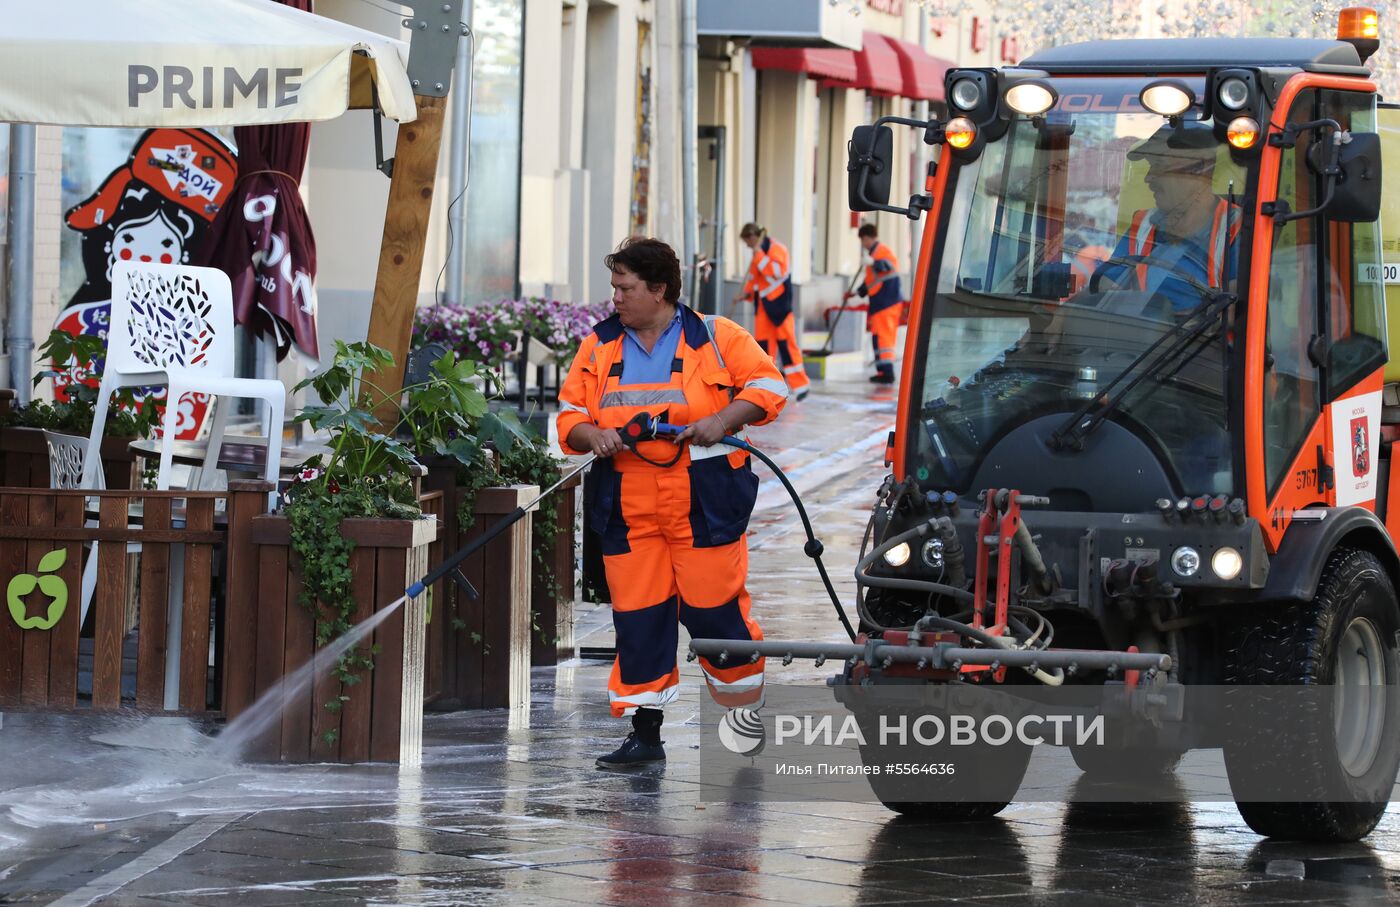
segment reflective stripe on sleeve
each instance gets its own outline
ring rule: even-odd
[[[561,400],[560,403],[560,410],[566,412],[574,412],[587,415],[588,411],[585,407]]]
[[[787,383],[780,379],[761,377],[748,381],[741,390],[755,389],[769,392],[784,398],[788,395]]]
[[[784,273],[773,278],[760,292],[766,297],[773,291],[782,287],[788,276]]]

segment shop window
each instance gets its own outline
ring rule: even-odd
[[[9,124],[0,124],[0,167],[4,167],[0,172],[0,247],[8,243],[8,191],[9,157]],[[0,376],[0,380],[4,380],[4,376]]]
[[[452,240],[461,243],[467,265],[462,297],[468,304],[517,295],[523,58],[523,0],[476,0],[472,7],[472,23],[475,34],[474,97],[471,126],[469,186],[466,195],[465,236]]]

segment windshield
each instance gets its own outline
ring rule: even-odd
[[[1174,121],[1142,109],[1137,98],[1148,79],[1058,78],[1058,103],[1044,118],[1019,117],[972,162],[960,166],[947,219],[947,237],[929,319],[916,473],[927,487],[967,490],[1034,484],[1016,476],[979,474],[991,449],[1014,429],[1040,417],[1055,417],[1061,431],[1076,431],[1075,413],[1116,423],[1142,439],[1180,494],[1232,493],[1234,485],[1228,433],[1225,319],[1232,312],[1222,294],[1237,293],[1245,174],[1196,108]],[[1181,79],[1199,98],[1205,89],[1201,79]]]

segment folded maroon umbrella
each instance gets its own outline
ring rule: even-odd
[[[262,335],[276,338],[278,360],[285,357],[293,345],[312,359],[319,358],[316,328],[316,250],[312,229],[298,189],[306,165],[310,123],[239,127],[234,132],[238,153],[238,178],[232,195],[211,225],[199,261],[228,273],[232,284],[236,321]],[[311,12],[311,0],[281,0],[285,5]]]

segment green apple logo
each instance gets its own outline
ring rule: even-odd
[[[40,561],[38,571],[45,575],[20,574],[13,577],[7,587],[7,602],[11,616],[21,629],[49,630],[59,622],[65,612],[68,601],[68,588],[64,580],[54,574],[66,561],[66,550],[59,549],[46,554]],[[30,594],[36,587],[51,598],[46,615],[28,617],[24,597]]]

